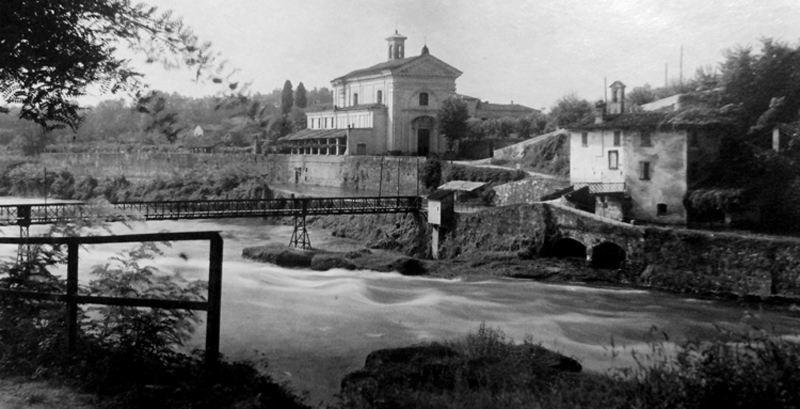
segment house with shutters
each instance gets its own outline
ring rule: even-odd
[[[290,148],[293,154],[340,155],[373,155],[396,154],[425,156],[444,152],[446,144],[436,128],[436,115],[442,101],[456,94],[456,79],[463,73],[432,55],[426,44],[418,56],[406,57],[405,36],[396,32],[386,39],[387,61],[345,74],[332,80],[334,106],[330,109],[307,113],[307,129],[284,137],[279,141],[285,146]]]
[[[664,224],[686,224],[691,218],[684,204],[684,199],[688,191],[704,177],[703,166],[717,160],[722,139],[730,132],[734,120],[731,113],[724,109],[713,109],[700,106],[686,106],[674,111],[642,112],[625,112],[625,85],[617,80],[611,86],[611,99],[607,102],[598,102],[594,117],[568,127],[570,134],[570,181],[575,189],[586,188],[593,198],[595,214],[618,220],[635,221]]]

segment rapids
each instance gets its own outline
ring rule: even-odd
[[[634,364],[627,349],[649,352],[648,335],[653,326],[673,339],[710,337],[716,332],[715,325],[742,326],[750,322],[785,334],[798,328],[799,320],[782,311],[748,311],[738,304],[698,299],[650,291],[573,285],[557,285],[526,281],[500,279],[477,281],[431,279],[365,271],[332,270],[324,272],[283,268],[241,259],[242,248],[269,243],[288,243],[292,228],[268,223],[259,219],[236,219],[220,221],[174,221],[139,223],[129,228],[119,224],[110,225],[114,234],[168,231],[222,231],[224,242],[221,350],[227,357],[268,361],[268,370],[276,379],[289,381],[297,389],[310,391],[310,404],[331,400],[343,375],[361,367],[369,351],[423,342],[456,339],[476,330],[482,321],[520,342],[526,335],[547,347],[578,359],[586,369],[600,371]],[[206,279],[208,264],[208,246],[203,242],[178,242],[161,247],[165,254],[152,262],[162,271],[177,272],[190,279]],[[102,245],[83,248],[80,257],[81,281],[90,279],[89,268],[134,245]],[[312,230],[311,241],[318,248],[355,249],[357,243]],[[204,328],[201,324],[191,346],[203,349]],[[2,245],[0,254],[12,258],[17,248]],[[18,227],[3,227],[0,234],[18,235]],[[43,226],[31,227],[31,235],[45,231]],[[619,354],[612,359],[612,342]]]

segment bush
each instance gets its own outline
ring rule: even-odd
[[[450,370],[453,358],[439,358],[432,362],[424,361],[416,364],[422,368],[416,379],[425,381],[425,373],[438,373],[447,376],[448,381],[420,382],[406,376],[388,388],[370,389],[371,382],[360,381],[361,389],[343,389],[344,407],[369,408],[414,408],[425,407],[448,408],[710,408],[797,408],[800,403],[800,344],[759,330],[737,332],[720,329],[717,338],[707,342],[689,341],[678,343],[675,353],[668,353],[666,338],[654,339],[648,355],[634,354],[638,367],[612,370],[605,374],[575,373],[569,358],[561,358],[526,339],[522,344],[516,344],[499,330],[481,325],[477,332],[445,345],[462,364],[459,370]],[[372,380],[386,382],[404,373],[372,373]],[[349,375],[347,379],[358,385],[358,378]],[[420,358],[416,356],[408,358],[409,363]]]
[[[443,162],[437,159],[427,159],[424,163],[420,171],[420,181],[426,189],[434,189],[442,184],[442,174]]]
[[[79,313],[78,347],[72,352],[64,350],[65,322],[64,303],[8,297],[0,297],[0,370],[4,375],[49,378],[76,386],[87,392],[100,395],[102,407],[127,408],[161,407],[178,408],[269,407],[308,408],[291,390],[258,371],[254,362],[220,360],[220,374],[213,378],[206,372],[201,352],[183,353],[178,350],[188,338],[199,320],[192,311],[113,306],[95,307]],[[138,263],[160,253],[153,244],[145,244],[114,258],[114,262],[94,268],[95,279],[78,291],[95,295],[200,300],[205,290],[205,282],[187,282],[177,275],[167,275]],[[0,263],[0,288],[53,293],[65,293],[65,282],[48,271],[52,266],[65,262],[65,256],[59,247],[35,247],[29,260],[22,264]],[[68,225],[52,231],[60,235],[75,230]]]

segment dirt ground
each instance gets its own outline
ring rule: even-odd
[[[0,409],[96,409],[96,398],[90,395],[80,393],[71,388],[43,381],[33,381],[15,377],[11,378],[0,379]]]

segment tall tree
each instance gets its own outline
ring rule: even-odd
[[[745,119],[749,125],[755,125],[760,116],[771,108],[775,108],[769,114],[771,121],[790,122],[797,119],[800,106],[800,49],[781,42],[767,38],[762,40],[762,48],[760,53],[754,53],[750,47],[736,47],[725,52],[725,61],[720,65],[721,73],[720,82],[723,88],[722,99],[723,104],[741,104],[744,110]],[[784,99],[777,107],[774,99]]]
[[[469,118],[469,113],[467,104],[461,98],[451,97],[443,101],[437,113],[437,128],[440,134],[444,135],[446,139],[448,150],[452,151],[454,147],[455,141],[462,139],[466,136],[467,128],[467,121]]]
[[[291,81],[287,79],[284,85],[281,96],[281,103],[282,112],[285,116],[290,112],[294,104],[293,89]]]
[[[294,104],[299,108],[307,108],[307,101],[306,90],[303,83],[301,81],[296,88],[295,95],[295,99]]]
[[[117,93],[123,91],[134,93],[143,86],[141,75],[128,65],[128,59],[118,55],[115,50],[121,44],[147,56],[148,63],[159,62],[166,67],[186,66],[195,71],[195,79],[205,78],[221,84],[224,77],[219,75],[225,64],[216,62],[218,55],[210,51],[210,43],[201,43],[191,30],[169,12],[158,12],[156,8],[132,3],[128,0],[50,0],[46,1],[4,1],[0,15],[0,94],[7,103],[16,103],[22,106],[18,117],[37,123],[48,130],[68,126],[74,129],[83,121],[82,108],[75,102],[76,98],[86,94],[87,86],[97,84],[103,92]],[[0,112],[9,113],[8,107],[0,107]]]

